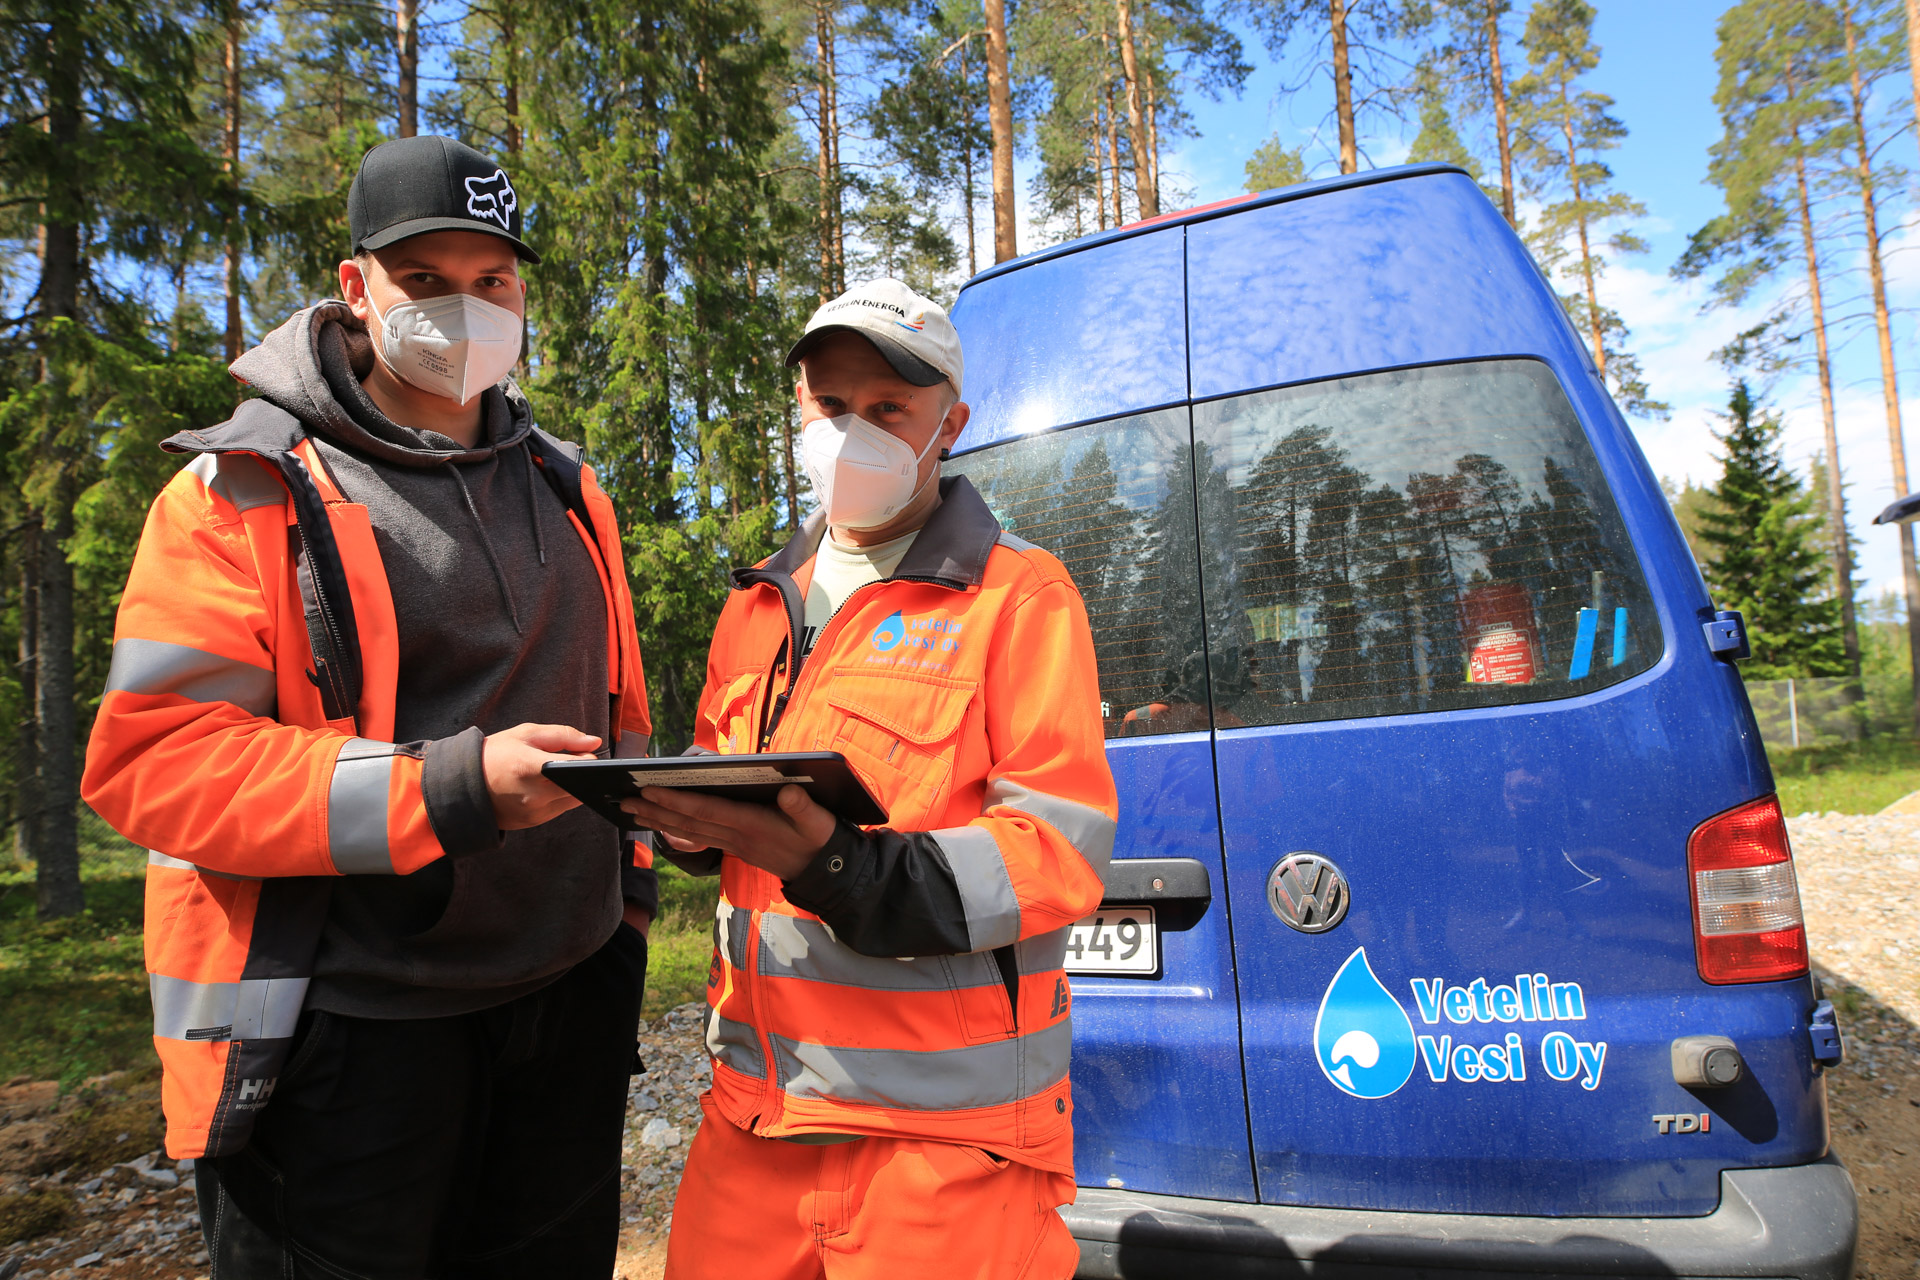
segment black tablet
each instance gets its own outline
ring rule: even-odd
[[[749,802],[772,804],[782,786],[800,784],[819,805],[856,824],[873,825],[886,823],[887,813],[837,751],[738,755],[709,755],[620,760],[553,760],[543,766],[542,773],[622,829],[636,829],[630,817],[619,807],[621,799],[638,794],[643,786],[669,787]]]

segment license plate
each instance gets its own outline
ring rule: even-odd
[[[1066,972],[1080,974],[1158,975],[1160,967],[1158,936],[1154,910],[1150,907],[1105,908],[1072,926],[1066,949]]]

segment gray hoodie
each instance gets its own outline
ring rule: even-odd
[[[498,832],[481,771],[481,737],[526,722],[566,724],[606,740],[610,733],[605,602],[594,563],[552,487],[538,474],[525,443],[533,428],[528,403],[509,379],[483,394],[483,443],[471,450],[438,433],[409,429],[384,416],[360,383],[375,358],[368,333],[342,302],[325,302],[296,314],[233,364],[234,374],[306,425],[342,493],[367,508],[395,606],[399,661],[395,740],[427,742],[423,799],[447,855],[408,877],[348,876],[336,881],[307,1004],[313,1008],[373,1018],[445,1016],[489,1007],[541,987],[599,948],[619,924],[623,895],[651,908],[656,896],[651,873],[631,869],[612,825],[582,807],[530,831]]]

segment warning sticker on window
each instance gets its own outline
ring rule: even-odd
[[[768,765],[744,765],[731,767],[674,769],[629,772],[635,784],[643,786],[678,787],[713,786],[737,786],[813,782],[813,777],[802,775],[787,775]]]

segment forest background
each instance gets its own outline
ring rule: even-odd
[[[300,306],[326,294],[345,244],[344,193],[362,152],[386,136],[447,132],[498,156],[514,175],[543,264],[533,269],[523,382],[546,429],[585,444],[621,515],[663,746],[683,743],[727,569],[772,550],[807,508],[789,379],[778,358],[813,306],[853,281],[889,273],[943,299],[991,261],[1208,199],[1411,159],[1463,164],[1526,236],[1672,490],[1690,535],[1707,512],[1775,529],[1801,558],[1785,581],[1714,580],[1723,604],[1766,590],[1797,608],[1770,674],[1907,676],[1908,606],[1920,593],[1883,530],[1861,558],[1843,505],[1851,492],[1890,497],[1909,327],[1914,98],[1907,10],[1896,0],[1744,0],[1706,23],[1615,0],[1604,11],[1642,14],[1632,38],[1675,44],[1662,22],[1695,23],[1690,79],[1660,84],[1712,128],[1661,174],[1706,175],[1709,201],[1675,200],[1687,223],[1651,212],[1608,163],[1631,135],[1604,84],[1602,14],[1576,0],[810,0],[326,0],[5,0],[0,48],[0,650],[14,660],[0,675],[0,797],[15,859],[37,865],[42,915],[80,909],[78,754],[107,669],[113,613],[147,504],[177,463],[153,447],[168,433],[225,418],[239,394],[225,363]],[[1749,408],[1708,420],[1706,381],[1721,404],[1734,376],[1750,384]],[[1805,203],[1781,182],[1798,166],[1812,174]],[[1695,542],[1713,579],[1718,556],[1711,538]]]

